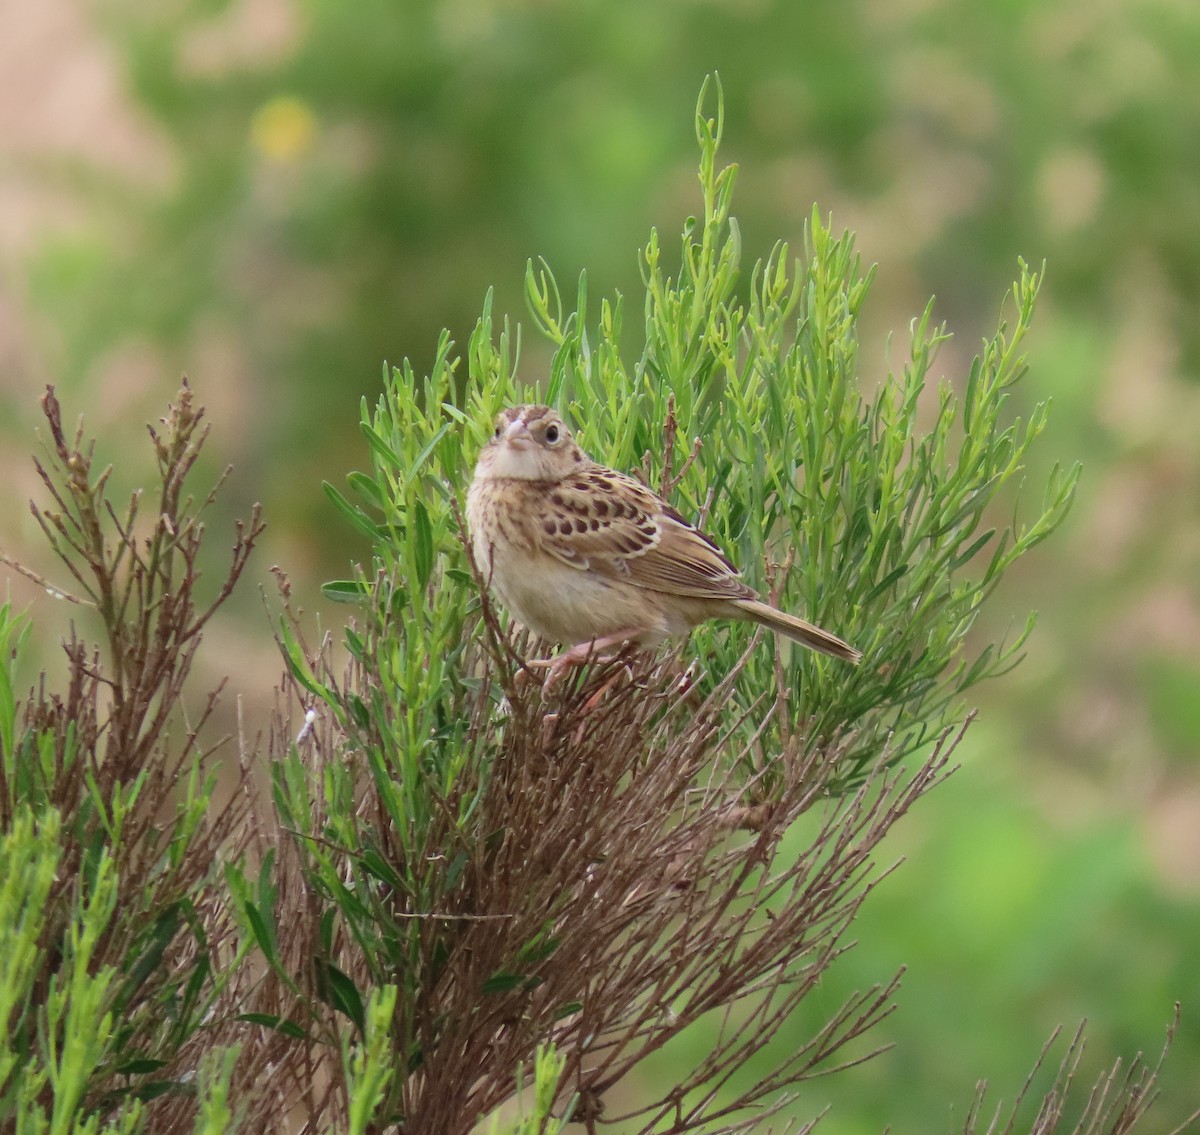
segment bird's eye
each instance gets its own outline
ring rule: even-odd
[[[547,443],[553,445],[559,440],[559,426],[552,424],[545,430],[545,439]]]
[[[499,440],[501,436],[503,426],[499,423],[496,424],[493,436],[494,440]]]

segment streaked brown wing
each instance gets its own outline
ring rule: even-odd
[[[740,580],[738,572],[712,541],[644,485],[617,472],[593,466],[558,483],[546,495],[537,536],[543,549],[569,565],[627,581],[650,590],[696,598],[726,599],[751,597],[755,593]]]

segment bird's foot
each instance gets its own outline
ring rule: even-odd
[[[542,694],[545,699],[552,691],[554,686],[565,672],[586,663],[611,661],[617,654],[607,653],[613,647],[623,644],[636,637],[639,633],[635,628],[603,636],[577,644],[553,658],[528,660],[525,664],[527,669],[547,669],[547,675],[543,682]]]

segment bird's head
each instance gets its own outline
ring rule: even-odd
[[[589,460],[574,441],[571,433],[558,413],[550,407],[539,405],[523,405],[506,409],[496,417],[492,436],[478,458],[477,475],[535,481],[559,481],[582,468]]]

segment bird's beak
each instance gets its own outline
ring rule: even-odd
[[[504,440],[507,445],[519,450],[532,443],[532,436],[522,417],[518,418],[509,424],[504,434]]]

